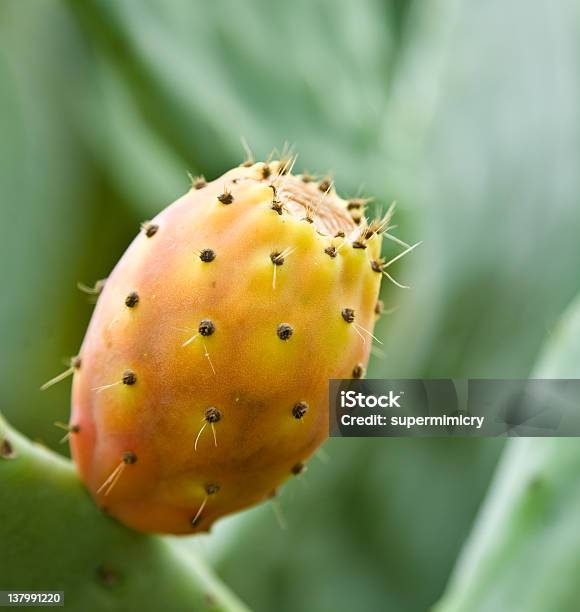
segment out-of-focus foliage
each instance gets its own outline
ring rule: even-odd
[[[577,609],[580,596],[578,573],[580,569],[580,534],[578,530],[578,517],[580,513],[580,446],[575,438],[532,438],[510,440],[501,462],[492,487],[472,535],[459,561],[445,597],[436,612],[489,612],[497,610],[509,610],[515,612],[567,612]],[[536,378],[577,378],[580,367],[580,301],[578,299],[556,330],[534,373]]]
[[[212,176],[221,174],[226,167],[239,163],[242,153],[240,138],[245,137],[257,155],[264,157],[273,149],[287,142],[300,154],[299,166],[318,172],[334,172],[339,188],[356,189],[363,183],[382,184],[382,155],[377,155],[389,92],[389,84],[398,49],[394,6],[371,0],[356,2],[326,0],[271,4],[260,1],[242,3],[232,0],[210,3],[175,0],[171,2],[118,3],[90,1],[69,3],[90,38],[89,45],[107,100],[107,113],[100,115],[101,157],[117,176],[127,161],[118,159],[119,150],[139,164],[143,182],[159,183],[159,161],[167,169],[170,159],[180,170],[185,167]],[[136,111],[147,121],[139,129],[139,138],[163,143],[164,159],[152,158],[128,141],[123,129]],[[122,178],[134,199],[134,174]],[[142,209],[158,210],[158,200],[141,202]],[[87,131],[91,142],[96,133],[92,124]]]
[[[55,419],[67,420],[70,391],[65,383],[41,395],[39,385],[66,367],[66,359],[77,351],[91,309],[86,298],[75,289],[77,281],[88,282],[106,275],[136,227],[136,218],[118,197],[118,192],[96,164],[79,137],[70,107],[82,107],[91,100],[86,87],[91,80],[86,58],[80,50],[81,38],[63,7],[54,2],[42,0],[34,3],[0,2],[0,205],[4,229],[0,243],[0,274],[3,282],[0,297],[0,329],[2,334],[0,364],[0,399],[2,409],[15,425],[34,437],[56,446],[61,434],[52,424]]]
[[[334,171],[340,192],[375,194],[378,207],[399,200],[399,235],[406,240],[425,243],[393,270],[397,278],[414,286],[406,292],[384,284],[385,306],[399,309],[378,325],[386,356],[371,363],[369,376],[526,376],[553,322],[580,286],[580,220],[579,13],[575,1],[517,0],[350,1],[245,2],[69,0],[3,1],[0,5],[1,141],[0,204],[8,231],[0,245],[3,284],[0,323],[3,336],[0,378],[2,408],[23,431],[54,446],[59,436],[50,423],[69,414],[67,384],[40,395],[37,386],[61,369],[60,358],[77,351],[91,309],[74,285],[105,276],[142,221],[187,189],[186,170],[212,178],[242,159],[242,135],[260,158],[289,141],[300,155],[296,167],[322,173]],[[281,532],[268,506],[226,521],[215,535],[185,544],[213,557],[226,580],[256,610],[423,610],[438,598],[481,499],[502,444],[498,440],[343,440],[328,444],[329,463],[313,462],[310,471],[281,496],[289,530]]]
[[[580,174],[577,170],[580,160],[580,7],[574,0],[526,2],[522,0],[439,0],[417,4],[408,25],[410,42],[399,65],[389,108],[386,134],[393,168],[400,169],[398,185],[417,212],[417,234],[426,241],[407,272],[417,289],[407,294],[398,317],[393,318],[390,360],[404,373],[436,376],[509,377],[527,376],[547,332],[579,288]]]
[[[395,439],[389,441],[373,439],[362,441],[339,439],[325,445],[328,461],[314,459],[304,477],[288,486],[278,502],[288,529],[280,529],[272,507],[260,507],[243,517],[241,527],[219,555],[218,570],[230,587],[258,610],[324,610],[424,610],[437,599],[477,508],[500,447],[499,440],[486,445],[474,445],[468,440],[440,440],[430,441]]]

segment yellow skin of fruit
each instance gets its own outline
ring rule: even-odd
[[[375,233],[365,243],[366,248],[353,248],[352,242],[358,229],[346,212],[346,203],[332,191],[325,196],[315,183],[302,186],[292,200],[292,184],[284,192],[283,181],[299,183],[299,177],[282,177],[281,163],[272,162],[273,176],[263,179],[264,164],[236,168],[202,188],[189,191],[150,222],[159,228],[148,237],[147,226],[134,240],[104,285],[79,354],[83,364],[75,371],[72,396],[72,454],[83,481],[101,508],[137,531],[188,534],[207,530],[217,518],[269,499],[283,482],[297,473],[328,435],[328,380],[334,378],[351,378],[357,365],[366,367],[372,340],[361,328],[372,331],[381,277],[369,264],[380,257],[381,237]],[[278,194],[286,192],[287,206],[281,215],[272,208],[278,180]],[[197,334],[200,321],[210,320],[216,329],[209,337]],[[283,322],[294,328],[291,337],[282,341],[276,330]],[[205,419],[209,406],[219,410],[220,420],[211,424]],[[286,251],[283,265],[274,266],[270,254]],[[201,261],[199,252],[211,248],[216,258],[209,262]],[[355,311],[355,323],[346,322],[341,313],[345,307]],[[292,409],[300,401],[309,407],[300,419]],[[135,374],[135,384],[121,383],[127,369]],[[139,301],[130,308],[125,301],[134,291]],[[217,198],[225,192],[234,196],[229,205]],[[334,237],[336,227],[345,227],[346,238]],[[338,249],[335,258],[324,252],[332,244]],[[302,206],[305,198],[313,203],[311,208]]]

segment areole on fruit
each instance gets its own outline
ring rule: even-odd
[[[207,530],[217,518],[268,499],[282,482],[303,472],[308,458],[328,435],[327,385],[330,378],[363,378],[371,347],[381,279],[390,263],[381,259],[381,239],[390,225],[392,206],[384,218],[368,224],[363,215],[364,202],[341,200],[329,179],[317,183],[310,175],[292,175],[292,160],[241,165],[212,182],[195,178],[190,191],[146,224],[121,259],[103,287],[79,354],[82,359],[66,373],[74,373],[71,420],[69,430],[73,456],[81,477],[99,505],[121,521],[138,530],[185,534]]]

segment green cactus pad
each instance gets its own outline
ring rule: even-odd
[[[212,574],[204,565],[169,539],[139,534],[124,527],[96,507],[78,479],[73,465],[40,445],[31,442],[15,431],[0,416],[0,590],[63,590],[66,610],[91,610],[95,612],[113,610],[134,611],[219,611],[239,612],[247,610]]]

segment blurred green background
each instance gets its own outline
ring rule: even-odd
[[[68,420],[68,382],[40,394],[39,385],[63,369],[67,357],[76,353],[93,307],[75,283],[91,284],[107,275],[143,221],[188,190],[187,172],[214,178],[243,159],[242,136],[260,159],[288,141],[299,154],[297,168],[334,175],[340,193],[374,195],[378,206],[398,200],[398,236],[425,244],[397,267],[396,278],[413,286],[405,292],[385,283],[382,295],[387,308],[398,308],[377,326],[386,354],[371,363],[369,377],[523,377],[529,375],[558,318],[580,287],[580,7],[575,0],[309,0],[282,2],[219,0],[0,0],[0,205],[3,232],[0,241],[0,410],[27,435],[63,452],[53,420]],[[501,440],[341,440],[330,440],[320,461],[314,459],[306,477],[285,488],[280,503],[288,528],[282,531],[269,504],[221,522],[214,535],[181,541],[211,562],[228,585],[254,609],[311,612],[365,610],[422,611],[439,599],[486,491],[503,444]]]

